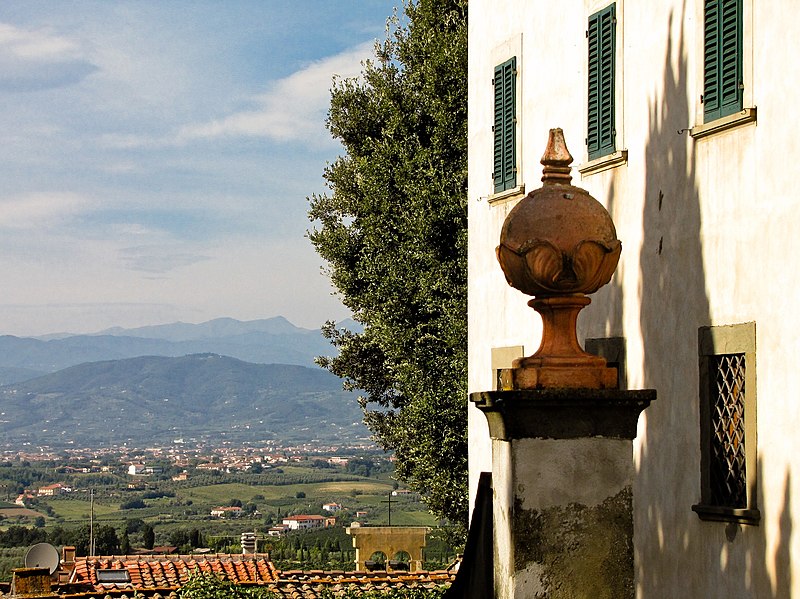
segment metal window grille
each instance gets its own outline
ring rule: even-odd
[[[747,497],[744,410],[745,412],[745,375],[746,365],[744,353],[711,356],[711,419],[712,437],[710,479],[712,504],[734,508],[747,508]]]

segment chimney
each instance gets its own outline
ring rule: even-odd
[[[75,567],[75,562],[76,550],[75,546],[64,546],[62,550],[62,557],[59,569],[56,572],[58,584],[66,584],[69,580]]]
[[[251,555],[256,554],[257,550],[257,541],[256,532],[243,532],[241,535],[241,539],[242,555]]]
[[[33,598],[38,598],[42,599],[56,597],[58,596],[52,592],[51,585],[51,577],[48,568],[19,568],[12,571],[12,579],[10,596],[14,599]]]
[[[64,546],[62,552],[62,566],[66,569],[72,570],[74,566],[76,554],[76,546]]]

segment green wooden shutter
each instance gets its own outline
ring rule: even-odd
[[[516,184],[516,58],[514,57],[494,68],[494,162],[493,169],[494,189],[495,193],[514,188]]]
[[[736,112],[743,109],[742,46],[742,18],[741,0],[704,0],[704,89],[703,93],[704,119],[707,122]]]
[[[590,16],[587,34],[588,40],[588,104],[587,127],[587,143],[589,159],[597,158],[614,152],[615,148],[615,32],[616,26],[615,3]]]

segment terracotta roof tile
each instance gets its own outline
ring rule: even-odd
[[[204,556],[172,555],[81,557],[75,559],[75,567],[69,584],[65,586],[61,594],[64,599],[121,599],[135,595],[149,599],[177,599],[177,590],[196,572],[220,575],[234,583],[249,586],[266,586],[279,597],[291,599],[317,599],[328,591],[335,597],[342,597],[351,590],[384,590],[402,588],[433,588],[447,586],[453,581],[454,574],[446,571],[388,572],[298,571],[278,571],[269,559],[269,554],[247,555],[213,554]],[[101,569],[128,570],[130,582],[98,583],[96,571]]]

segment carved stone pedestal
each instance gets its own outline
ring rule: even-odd
[[[639,414],[657,397],[654,390],[623,391],[610,389],[547,389],[539,390],[496,391],[473,393],[470,400],[486,415],[492,440],[494,503],[494,561],[495,595],[497,599],[556,599],[565,598],[621,599],[634,598],[632,495],[633,468],[632,449]]]

